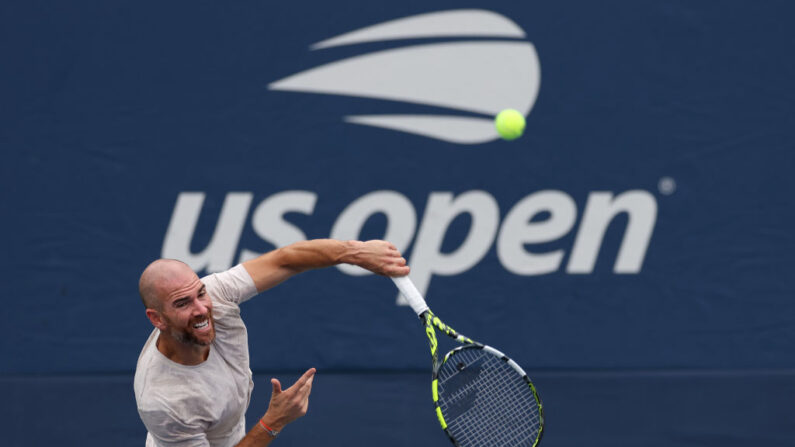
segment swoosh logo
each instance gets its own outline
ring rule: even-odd
[[[413,45],[364,54],[325,64],[278,80],[267,86],[272,90],[289,91],[371,98],[447,108],[460,114],[405,114],[353,115],[344,117],[345,122],[394,130],[461,144],[484,143],[498,138],[492,117],[505,108],[513,108],[527,116],[535,102],[540,84],[540,68],[534,45],[526,40],[466,40],[461,41]],[[390,40],[447,37],[525,38],[524,32],[511,20],[493,12],[481,10],[452,10],[411,16],[359,29],[313,44],[310,48],[314,50],[338,46]]]

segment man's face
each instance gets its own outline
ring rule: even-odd
[[[165,290],[165,296],[161,299],[162,307],[160,311],[163,322],[166,326],[165,330],[174,338],[181,343],[203,346],[207,346],[215,339],[215,332],[212,314],[212,303],[209,295],[198,277],[191,270],[190,275],[182,275],[175,281],[170,281]]]

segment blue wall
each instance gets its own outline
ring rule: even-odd
[[[255,2],[84,2],[80,4],[8,2],[0,6],[0,128],[5,336],[0,344],[0,392],[12,402],[0,423],[15,445],[41,445],[57,438],[73,445],[142,445],[145,430],[135,414],[131,372],[150,327],[137,296],[136,281],[143,267],[158,256],[181,257],[201,272],[219,270],[293,240],[318,237],[389,238],[403,250],[433,310],[462,332],[501,348],[532,372],[550,414],[544,445],[794,445],[795,430],[781,418],[795,384],[792,207],[795,125],[792,7],[788,2],[458,2],[436,0],[421,3],[311,2],[306,4]],[[320,372],[310,413],[282,443],[305,446],[352,414],[339,444],[415,445],[400,426],[416,424],[431,445],[445,445],[430,410],[424,335],[388,280],[334,268],[302,275],[244,305],[254,370],[260,379],[249,414],[253,421],[267,406],[267,379],[316,366]],[[502,108],[517,108],[527,116],[525,136],[511,143],[498,139],[489,123]],[[356,30],[406,17],[414,18],[369,31],[401,32],[396,39],[359,34],[355,43],[313,45]],[[52,405],[66,413],[40,424]]]

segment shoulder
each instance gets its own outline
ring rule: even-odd
[[[210,295],[220,301],[227,301],[235,304],[239,304],[247,300],[257,294],[256,287],[252,278],[241,264],[223,272],[211,274],[201,278],[202,283],[206,286]]]

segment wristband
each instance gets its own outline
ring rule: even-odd
[[[279,433],[279,431],[277,431],[271,428],[264,423],[262,419],[259,420],[259,425],[273,438],[275,438]]]

